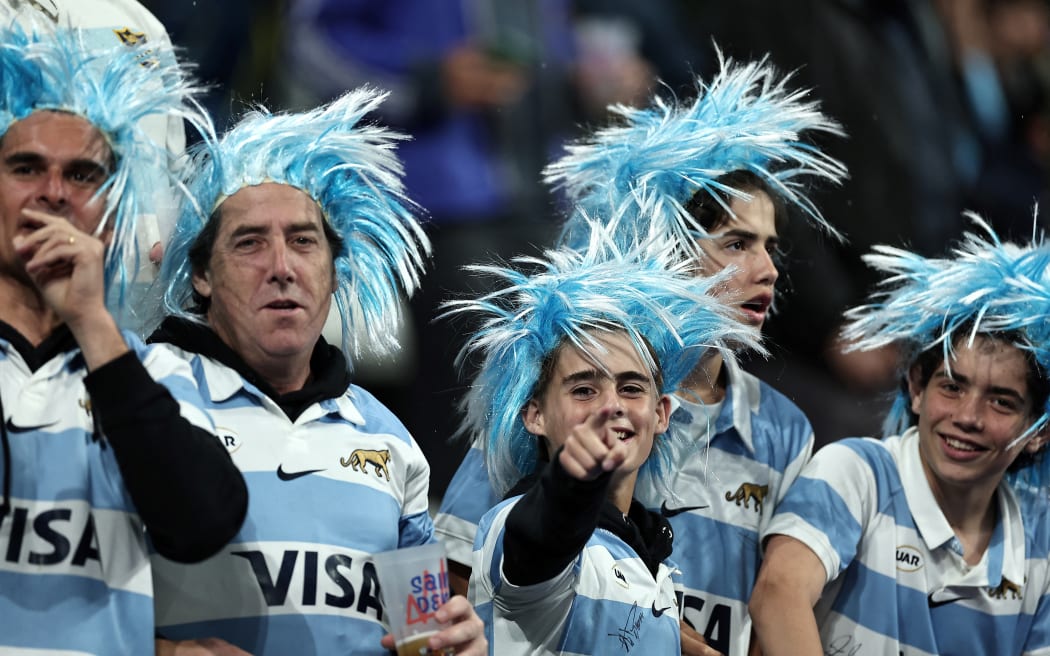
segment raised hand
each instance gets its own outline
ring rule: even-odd
[[[612,426],[619,413],[617,409],[609,405],[588,416],[586,420],[573,428],[560,453],[560,462],[565,471],[578,480],[593,480],[603,473],[614,470],[624,462],[628,454],[626,447],[620,443],[617,433]]]

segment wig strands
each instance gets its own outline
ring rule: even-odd
[[[602,348],[598,340],[602,334],[621,330],[628,335],[651,370],[662,364],[664,383],[661,393],[672,393],[696,365],[706,349],[716,348],[728,359],[733,354],[725,345],[729,341],[762,351],[757,331],[738,322],[735,309],[709,294],[723,279],[693,277],[685,265],[675,265],[654,255],[650,244],[622,253],[604,226],[590,221],[591,234],[585,250],[559,249],[546,251],[544,258],[517,258],[515,264],[539,273],[530,276],[513,267],[473,266],[468,269],[502,281],[498,290],[473,300],[447,302],[445,316],[468,313],[484,319],[461,353],[459,362],[475,351],[483,355],[483,363],[463,402],[465,416],[461,431],[482,447],[494,489],[502,495],[523,476],[534,472],[539,461],[535,438],[526,431],[520,412],[534,394],[543,360],[564,343],[600,358]],[[654,362],[643,343],[651,343],[658,362]]]
[[[978,232],[969,232],[948,258],[926,258],[899,248],[878,245],[864,260],[886,276],[870,303],[849,310],[846,315],[849,322],[841,334],[850,344],[848,350],[870,350],[894,343],[901,345],[911,362],[917,354],[933,348],[941,348],[946,366],[950,365],[953,345],[960,338],[970,345],[979,333],[1018,333],[1024,338],[1013,345],[1031,354],[1045,377],[1050,371],[1050,249],[1041,234],[1026,245],[1002,243],[988,224],[975,214],[968,213]],[[909,426],[909,398],[901,391],[884,426],[885,434],[899,434]],[[1050,406],[1049,400],[1033,424],[1011,446],[1048,426]],[[1039,487],[1050,482],[1047,473],[1027,472],[1026,477],[1037,476]]]
[[[767,59],[740,65],[716,52],[722,70],[709,85],[697,80],[698,95],[691,104],[675,105],[656,97],[651,107],[640,109],[618,104],[609,108],[619,121],[569,146],[565,156],[546,167],[545,180],[553,186],[564,189],[571,201],[583,209],[585,215],[618,219],[616,239],[623,249],[645,238],[659,238],[692,248],[696,238],[707,233],[684,208],[696,192],[722,192],[736,198],[750,198],[747,194],[718,183],[720,177],[735,170],[752,171],[788,202],[797,206],[829,233],[841,238],[804,193],[807,177],[839,183],[847,176],[844,165],[802,139],[803,133],[844,134],[838,124],[820,112],[817,101],[807,101],[808,90],[789,90],[790,76],[779,78]],[[587,240],[587,223],[576,216],[566,224],[562,238],[573,247]],[[729,207],[715,196],[728,213]]]
[[[149,50],[121,45],[105,49],[88,47],[79,31],[70,28],[27,32],[15,24],[0,30],[0,135],[5,134],[12,124],[39,110],[63,111],[82,117],[102,133],[112,151],[116,167],[98,193],[106,195],[104,214],[97,233],[107,228],[112,231],[104,269],[107,303],[116,315],[123,306],[130,279],[127,262],[138,268],[139,256],[135,238],[137,217],[155,211],[150,202],[159,181],[170,181],[174,189],[186,192],[182,182],[171,172],[169,152],[152,141],[141,128],[143,118],[155,116],[186,121],[207,138],[214,134],[211,121],[193,97],[201,91],[193,84],[171,50],[151,43]]]

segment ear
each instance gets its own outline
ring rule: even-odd
[[[913,413],[919,416],[922,399],[924,392],[924,387],[921,383],[921,372],[919,366],[915,365],[909,370],[907,378],[909,395],[911,402],[910,406]]]
[[[667,431],[669,424],[669,420],[671,404],[670,396],[665,394],[660,396],[657,400],[656,408],[657,422],[655,435],[659,435]]]
[[[530,399],[526,405],[522,410],[522,417],[525,428],[531,434],[537,436],[545,436],[543,415],[539,403],[536,399]]]
[[[212,291],[207,271],[202,272],[194,272],[192,275],[192,284],[195,291],[203,297],[210,298]]]
[[[1031,438],[1029,439],[1024,448],[1025,452],[1032,454],[1037,453],[1047,442],[1048,437],[1050,437],[1050,426],[1045,426]]]

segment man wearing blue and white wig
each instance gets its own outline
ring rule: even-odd
[[[14,27],[0,31],[0,306],[0,438],[3,454],[0,542],[7,556],[0,570],[0,651],[41,649],[81,653],[148,653],[153,644],[153,608],[147,536],[154,550],[178,561],[200,560],[216,552],[239,528],[247,503],[243,479],[215,437],[188,365],[120,330],[111,313],[122,309],[129,277],[123,263],[134,250],[135,221],[144,212],[149,183],[167,172],[168,156],[140,131],[146,116],[185,118],[206,132],[210,122],[191,105],[191,85],[169,51],[165,61],[144,67],[140,54],[119,46],[109,51],[86,47],[77,32],[58,30],[39,36]]]
[[[900,249],[879,246],[866,261],[885,274],[884,287],[869,303],[849,311],[844,335],[856,348],[871,349],[896,341],[904,354],[902,391],[885,427],[890,436],[881,440],[853,438],[830,444],[818,452],[787,495],[765,535],[767,554],[750,604],[763,654],[1049,654],[1050,650],[1050,519],[1047,513],[1047,461],[1042,457],[1050,416],[1050,248],[1041,238],[1027,245],[1001,244],[988,226],[977,221],[985,235],[969,234],[947,259],[927,259]]]
[[[730,267],[733,272],[714,292],[735,303],[742,321],[761,329],[772,304],[778,272],[775,260],[779,233],[789,205],[833,233],[806,195],[806,181],[837,182],[845,174],[842,165],[807,141],[814,135],[836,135],[840,129],[803,90],[797,90],[767,62],[738,63],[723,59],[721,72],[708,83],[698,80],[697,98],[672,105],[656,97],[648,108],[612,107],[618,121],[567,147],[567,154],[547,167],[548,183],[562,187],[578,208],[565,224],[562,240],[575,248],[588,243],[591,219],[603,221],[621,249],[650,240],[706,276]],[[648,508],[663,510],[677,533],[675,558],[683,571],[684,605],[683,646],[686,654],[747,655],[750,632],[747,603],[760,560],[758,536],[779,500],[812,452],[814,440],[811,424],[793,402],[716,352],[703,359],[676,395],[681,402],[671,421],[687,424],[690,440],[674,447],[674,467],[679,473],[668,491],[640,483],[637,495]],[[477,492],[485,477],[478,450],[471,449],[450,485],[435,521],[439,534],[449,547],[450,562],[465,563],[478,519],[491,504]]]
[[[350,357],[365,347],[382,353],[394,347],[401,291],[410,294],[418,285],[429,245],[403,192],[401,166],[394,150],[400,136],[365,120],[386,95],[364,87],[316,110],[298,114],[249,113],[216,143],[201,148],[191,189],[201,210],[188,204],[178,223],[162,269],[169,316],[154,336],[189,361],[207,394],[208,407],[250,488],[249,520],[227,550],[199,565],[185,567],[160,558],[154,562],[159,634],[201,648],[230,649],[230,644],[254,654],[319,653],[385,654],[393,644],[385,633],[372,553],[435,541],[428,511],[429,467],[420,449],[398,419],[365,390],[350,383]],[[486,648],[480,621],[464,597],[455,597],[437,611],[439,619],[453,625],[429,638],[431,648],[449,648],[464,654],[483,654]],[[321,334],[334,295],[343,324],[344,350],[327,344]],[[163,641],[157,650],[164,653],[184,645]]]
[[[587,250],[547,251],[544,261],[525,257],[518,263],[540,271],[530,276],[513,269],[474,267],[507,281],[503,287],[476,300],[451,303],[451,312],[477,314],[484,323],[464,349],[485,355],[466,397],[464,431],[479,436],[493,487],[508,498],[483,516],[475,543],[470,595],[491,632],[489,639],[495,654],[600,654],[626,652],[636,647],[647,653],[681,654],[679,621],[671,565],[672,531],[667,519],[632,498],[640,475],[658,487],[677,474],[670,462],[669,397],[708,349],[725,351],[726,340],[756,346],[757,333],[734,318],[735,311],[708,293],[720,280],[694,277],[688,267],[618,252],[598,224]]]

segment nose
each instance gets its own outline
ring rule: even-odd
[[[773,285],[779,277],[779,273],[775,263],[773,253],[763,248],[758,256],[759,260],[756,269],[757,282],[764,284]]]
[[[281,240],[276,240],[272,250],[271,273],[271,281],[285,284],[293,281],[294,277],[293,271],[289,259],[289,250],[286,244]]]
[[[966,394],[959,402],[954,415],[954,422],[963,429],[968,430],[979,431],[983,429],[983,419],[981,411],[981,404],[978,395],[974,394]]]
[[[619,395],[613,393],[605,405],[612,417],[621,417],[625,414],[625,410],[623,402]]]
[[[44,175],[40,185],[38,197],[38,201],[49,210],[53,212],[60,210],[66,207],[69,201],[68,187],[61,170],[51,169]]]

